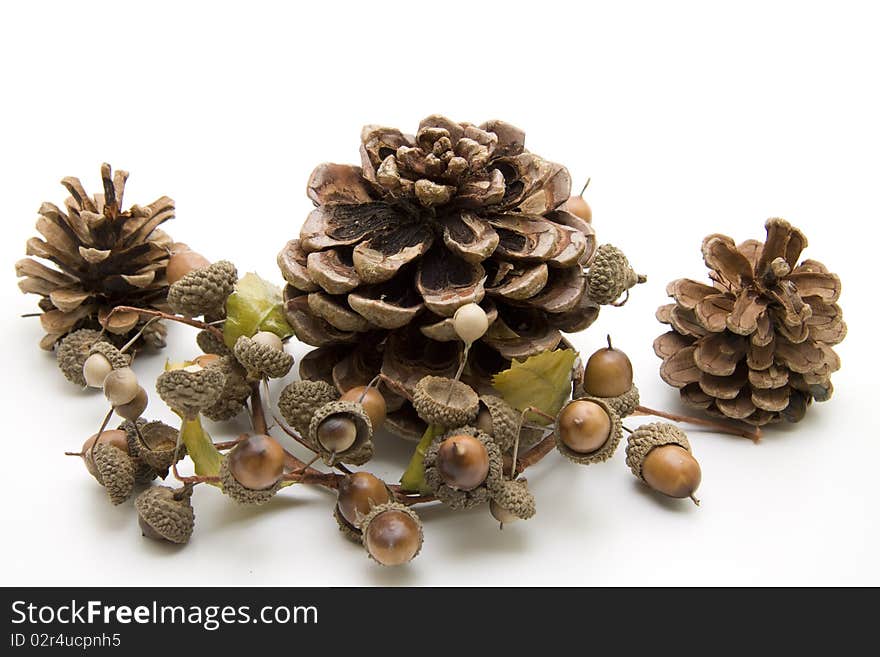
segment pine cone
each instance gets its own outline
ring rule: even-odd
[[[124,339],[144,325],[137,313],[110,313],[116,306],[125,305],[152,308],[164,304],[168,287],[164,276],[172,239],[157,227],[174,216],[174,201],[164,195],[146,207],[135,205],[128,210],[122,211],[122,197],[128,173],[123,171],[112,173],[110,165],[105,163],[100,167],[104,193],[88,196],[78,178],[68,177],[60,181],[72,195],[66,200],[65,211],[46,201],[40,208],[36,228],[43,238],[33,237],[27,241],[27,257],[15,264],[22,292],[40,294],[41,323],[46,334],[39,345],[48,351],[65,335],[80,328],[102,328]],[[150,335],[157,337],[160,330],[157,326]],[[39,259],[54,263],[54,268],[42,263]],[[162,340],[151,339],[154,345]]]
[[[524,132],[499,120],[476,126],[433,115],[422,121],[414,138],[392,128],[366,126],[361,135],[361,166],[322,163],[311,173],[307,193],[315,205],[297,239],[289,241],[277,259],[286,282],[286,314],[299,340],[327,350],[323,354],[332,361],[322,368],[337,382],[372,357],[364,351],[380,351],[373,375],[380,370],[399,385],[398,396],[411,398],[416,384],[425,376],[453,376],[463,347],[453,329],[452,316],[461,305],[474,302],[482,305],[491,323],[487,334],[471,349],[466,379],[478,392],[488,391],[491,375],[518,359],[556,348],[565,332],[581,331],[596,319],[599,306],[588,297],[586,266],[597,249],[593,227],[560,207],[569,198],[571,181],[567,169],[524,150]],[[394,430],[412,421],[415,415],[408,401],[389,417],[388,427]]]
[[[767,241],[748,240],[738,245],[729,237],[713,233],[703,241],[702,252],[713,285],[682,279],[671,282],[666,291],[676,302],[659,308],[657,318],[673,328],[654,342],[655,353],[662,358],[661,377],[671,385],[680,389],[683,400],[712,414],[740,420],[759,426],[785,419],[794,423],[802,419],[811,400],[826,401],[832,394],[830,375],[840,367],[840,360],[831,347],[844,339],[847,329],[837,302],[841,289],[840,278],[814,259],[797,262],[808,241],[802,233],[783,219],[771,219],[766,222]]]

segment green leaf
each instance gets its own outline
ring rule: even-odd
[[[243,335],[249,337],[260,331],[268,331],[274,333],[283,339],[294,334],[285,318],[283,310],[283,301],[280,289],[254,273],[247,273],[237,282],[235,290],[226,301],[227,315],[223,330],[225,344],[231,349],[239,337]]]
[[[198,417],[192,420],[184,420],[180,430],[181,440],[185,444],[187,451],[195,466],[195,473],[200,476],[217,476],[220,470],[221,456],[215,447],[208,433],[203,428]]]
[[[426,485],[424,478],[424,458],[427,450],[434,440],[436,436],[441,433],[441,428],[435,425],[429,425],[418,444],[408,465],[400,480],[402,489],[406,491],[415,492],[426,494],[430,492]]]
[[[508,404],[521,411],[533,406],[549,416],[556,416],[571,395],[571,373],[577,354],[573,349],[546,351],[530,357],[523,362],[514,361],[509,369],[494,375],[493,385]],[[528,421],[549,424],[548,420],[533,413],[528,416]]]

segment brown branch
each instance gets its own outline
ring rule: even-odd
[[[555,448],[555,435],[550,433],[525,454],[517,460],[514,475],[515,476],[521,473],[527,468],[537,463]]]
[[[250,399],[252,423],[254,431],[258,434],[268,435],[268,430],[260,390],[260,382],[256,381],[251,383],[251,395]]]
[[[117,312],[134,312],[143,315],[155,317],[184,324],[195,328],[199,328],[210,332],[221,341],[223,340],[223,332],[216,327],[201,321],[152,309],[147,309],[130,306],[117,306],[109,313],[108,318]]]
[[[243,432],[238,438],[233,440],[213,443],[214,448],[219,451],[231,449],[238,445],[241,442],[249,437],[249,434]]]
[[[646,415],[660,417],[678,422],[686,423],[708,427],[723,433],[741,436],[749,439],[756,443],[760,441],[762,433],[759,427],[753,430],[724,423],[705,419],[660,411],[642,406],[638,406],[632,415]]]

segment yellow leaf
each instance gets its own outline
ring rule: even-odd
[[[530,357],[523,362],[514,361],[509,369],[494,375],[493,385],[507,403],[521,411],[533,406],[549,416],[556,416],[571,395],[571,373],[577,354],[574,350],[565,349],[545,352]],[[529,421],[549,424],[548,419],[530,413]]]

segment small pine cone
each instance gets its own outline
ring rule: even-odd
[[[237,270],[231,262],[223,260],[212,264],[207,267],[189,272],[168,289],[168,303],[174,311],[185,316],[194,317],[210,313],[220,312],[225,304],[226,300],[233,291],[238,277]]]
[[[339,462],[352,465],[362,465],[371,459],[374,451],[374,447],[372,439],[373,433],[371,422],[362,404],[349,401],[334,401],[325,404],[317,409],[311,419],[306,437],[309,443],[319,454],[326,465],[332,466]],[[318,430],[323,421],[335,415],[342,415],[352,420],[357,428],[356,439],[350,448],[341,453],[334,453],[327,450],[318,439]]]
[[[225,382],[225,378],[222,372],[213,368],[205,368],[193,373],[182,369],[163,372],[157,379],[156,388],[160,396],[168,406],[181,413],[187,418],[195,418],[202,409],[209,407],[219,399]]]
[[[479,397],[473,389],[463,382],[444,377],[434,376],[426,376],[421,379],[415,388],[412,402],[420,418],[427,423],[444,427],[455,427],[474,423],[479,409]]]
[[[419,530],[418,547],[412,557],[414,559],[420,552],[423,542],[424,534],[422,522],[417,513],[411,508],[398,502],[392,501],[372,507],[370,511],[364,518],[362,523],[361,540],[366,549],[366,536],[371,522],[381,514],[388,511],[399,511],[408,515],[414,520]],[[367,553],[370,558],[376,560],[367,548]]]
[[[222,491],[236,502],[243,505],[261,505],[270,501],[277,493],[281,487],[281,481],[276,482],[273,486],[267,489],[259,490],[254,490],[247,488],[238,482],[230,471],[227,458],[223,458],[221,464],[219,474],[220,480],[222,487]]]
[[[214,354],[222,356],[229,355],[233,352],[225,344],[222,339],[218,338],[214,332],[206,330],[201,330],[196,337],[197,344],[202,351],[207,354]]]
[[[213,404],[203,409],[202,413],[211,420],[218,421],[226,421],[238,415],[245,407],[246,401],[251,393],[251,387],[246,378],[246,372],[233,356],[221,356],[221,358],[213,363],[208,367],[220,371],[224,374],[225,380],[224,387],[218,400]]]
[[[622,426],[620,417],[605,399],[596,397],[585,396],[580,399],[594,402],[602,407],[608,415],[611,421],[611,429],[609,437],[601,447],[593,452],[585,453],[576,452],[568,447],[562,440],[560,436],[558,418],[554,430],[557,450],[569,460],[580,465],[587,465],[606,461],[612,457],[622,437]]]
[[[108,342],[101,341],[93,344],[89,351],[89,355],[97,353],[105,357],[114,370],[129,366],[131,360],[129,355],[123,353],[112,344]]]
[[[493,492],[492,499],[496,504],[521,520],[526,520],[534,516],[536,509],[535,498],[529,490],[526,479],[513,480],[506,480]]]
[[[281,378],[287,375],[295,361],[291,355],[282,350],[275,349],[269,346],[258,343],[246,336],[240,336],[236,342],[233,350],[235,357],[247,371],[248,379],[259,380],[266,378]]]
[[[132,458],[126,453],[114,446],[106,443],[99,443],[92,449],[92,458],[94,462],[98,481],[104,486],[111,501],[115,506],[124,502],[131,496],[135,482],[135,465]]]
[[[642,472],[642,465],[649,452],[656,447],[670,444],[679,445],[687,451],[691,451],[690,443],[685,433],[677,427],[668,423],[650,423],[639,427],[628,437],[626,451],[626,462],[635,476],[643,481]]]
[[[158,471],[166,470],[179,461],[186,455],[186,449],[183,444],[177,445],[179,430],[160,421],[147,422],[140,427],[140,435],[136,439],[139,458]]]
[[[338,505],[334,505],[333,515],[340,531],[347,539],[360,544],[362,541],[362,532],[349,523],[341,514],[339,510]]]
[[[640,404],[640,398],[638,389],[634,383],[628,392],[616,397],[602,397],[601,399],[607,403],[618,415],[621,419],[630,416]]]
[[[424,459],[425,481],[431,492],[446,505],[454,509],[464,509],[488,502],[494,493],[503,482],[503,461],[501,451],[497,444],[487,434],[473,427],[460,427],[451,430],[433,442],[426,452]],[[489,470],[486,480],[479,486],[471,490],[459,490],[446,484],[436,466],[436,461],[441,443],[450,436],[463,434],[476,437],[486,447],[489,457]]]
[[[512,448],[520,431],[521,423],[521,414],[499,397],[490,395],[486,395],[480,398],[480,402],[487,408],[492,420],[492,438],[499,446],[502,452],[506,452]]]
[[[138,445],[139,440],[132,421],[125,420],[116,428],[125,431],[129,449],[129,453],[135,465],[135,484],[147,484],[154,480],[160,473],[154,468],[145,462],[140,456],[140,451]],[[138,418],[137,423],[138,428],[141,429],[149,422],[143,418]]]
[[[157,486],[145,490],[135,500],[135,507],[137,511],[141,528],[144,536],[161,539],[177,544],[186,544],[193,533],[195,515],[191,503],[192,488],[186,488],[175,490],[165,486]]]
[[[588,275],[588,292],[591,300],[601,305],[614,304],[621,295],[637,284],[646,282],[646,277],[638,274],[634,271],[624,253],[608,243],[598,248],[590,265]]]
[[[83,365],[90,352],[92,345],[107,338],[100,331],[89,329],[80,329],[69,334],[59,342],[56,348],[56,357],[58,366],[67,380],[79,386],[87,386],[83,373]]]
[[[307,381],[303,380],[288,384],[282,391],[278,400],[278,406],[282,416],[288,424],[292,427],[303,437],[308,436],[311,419],[317,409],[326,404],[338,400],[340,395],[336,387],[322,381]]]

